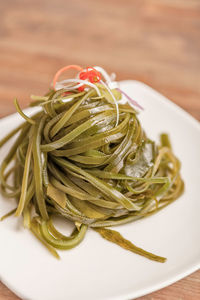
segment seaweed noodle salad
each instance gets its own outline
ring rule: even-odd
[[[6,197],[16,199],[16,207],[0,219],[2,220],[11,215],[18,217],[23,216],[24,227],[29,229],[48,249],[55,257],[60,258],[55,249],[70,249],[78,245],[83,239],[88,229],[93,229],[110,242],[117,244],[125,249],[159,262],[165,262],[166,258],[148,252],[136,246],[124,238],[117,231],[107,228],[131,222],[151,215],[166,207],[181,195],[184,185],[179,173],[180,169],[180,162],[173,154],[167,134],[161,134],[159,146],[147,137],[137,117],[138,111],[143,108],[119,88],[114,75],[109,76],[103,68],[97,67],[82,68],[76,65],[69,65],[59,70],[53,80],[53,86],[45,96],[31,96],[32,101],[29,106],[40,106],[38,112],[29,117],[22,112],[16,98],[15,103],[17,111],[26,120],[0,141],[0,148],[15,135],[17,136],[3,161],[0,170],[1,193]],[[67,236],[58,231],[53,223],[55,216],[69,220],[74,223],[74,229],[71,235]],[[74,78],[58,81],[59,75],[72,68],[76,74]]]

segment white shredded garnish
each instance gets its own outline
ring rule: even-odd
[[[119,87],[118,86],[118,84],[115,80],[116,75],[113,72],[110,77],[107,72],[101,67],[97,66],[92,67],[97,70],[102,75],[105,82],[102,80],[99,81],[110,94],[113,100],[116,107],[116,126],[118,125],[119,121],[119,110],[118,103],[111,89]],[[58,82],[56,82],[55,89],[56,90],[64,89],[68,91],[69,90],[74,90],[80,87],[85,85],[94,89],[95,89],[99,97],[101,97],[101,94],[99,88],[94,84],[86,80],[79,79],[79,77],[80,71],[74,79],[68,79]],[[86,69],[85,69],[80,72],[82,72],[86,71]],[[75,85],[69,85],[73,83],[75,83]]]
[[[67,91],[75,90],[84,85],[81,83],[76,85],[72,84],[74,85],[64,85],[60,82],[57,82],[56,84],[56,88],[54,89],[58,90],[63,89]]]
[[[115,73],[111,73],[110,77],[111,81],[115,81],[116,78],[116,74]]]
[[[114,89],[118,87],[118,83],[115,81],[116,75],[117,74],[113,73],[109,76],[107,72],[101,67],[97,66],[93,67],[102,74],[105,80],[107,85],[110,89]]]
[[[110,86],[107,86],[101,79],[100,82],[107,90],[110,94],[115,104],[116,108],[116,113],[117,117],[116,122],[116,126],[118,125],[119,121],[119,110],[118,103],[114,95],[109,87]]]
[[[56,83],[55,90],[58,90],[64,88],[68,88],[63,84],[70,83],[76,83],[89,86],[95,89],[99,97],[100,95],[101,97],[101,94],[97,86],[94,84],[86,80],[76,79],[66,79],[68,80],[64,80]]]
[[[110,85],[108,84],[112,81],[110,77],[106,71],[101,67],[97,66],[94,66],[94,70],[95,69],[100,72],[103,76],[107,84]]]

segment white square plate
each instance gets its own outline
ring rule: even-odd
[[[120,86],[125,92],[141,104],[146,109],[138,115],[143,127],[151,139],[158,140],[159,133],[166,132],[170,134],[173,150],[182,163],[181,173],[185,183],[185,192],[177,201],[158,213],[148,218],[116,228],[123,235],[137,245],[151,252],[167,257],[167,262],[162,264],[151,261],[123,249],[103,239],[95,232],[90,230],[81,244],[74,249],[60,252],[61,258],[60,262],[51,256],[29,231],[24,229],[21,220],[11,217],[0,224],[0,236],[1,240],[0,255],[0,279],[21,298],[33,300],[77,300],[81,299],[94,300],[103,300],[132,299],[151,292],[166,286],[197,270],[200,266],[200,203],[199,199],[200,171],[200,127],[198,122],[177,106],[149,87],[137,81],[122,81]],[[19,115],[15,114],[0,120],[1,135],[2,137],[22,121]],[[14,207],[14,202],[0,197],[0,211],[2,215]],[[6,144],[0,151],[1,161],[10,146]],[[34,109],[27,109],[26,113],[31,113]]]

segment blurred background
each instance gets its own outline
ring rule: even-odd
[[[65,0],[1,0],[0,5],[0,88],[1,117],[14,111],[13,98],[17,97],[24,108],[28,104],[30,94],[44,94],[52,81],[53,74],[61,67],[68,64],[79,64],[83,66],[100,65],[110,72],[115,72],[118,79],[133,79],[142,81],[151,86],[191,113],[195,118],[200,119],[199,103],[200,99],[200,0],[117,0],[75,0],[71,1]]]
[[[102,66],[109,72],[116,72],[118,80],[131,79],[142,81],[162,93],[190,113],[200,121],[200,0],[101,0],[0,0],[0,117],[7,115],[15,111],[13,100],[17,96],[22,107],[28,106],[30,94],[44,94],[48,88],[56,71],[63,66],[69,64],[78,64],[85,67],[96,65]],[[200,295],[200,271],[171,286],[153,294],[155,296],[146,296],[140,299],[198,299]],[[18,299],[0,284],[0,299]]]

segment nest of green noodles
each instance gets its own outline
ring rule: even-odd
[[[83,239],[88,227],[94,228],[105,238],[127,249],[155,260],[164,262],[164,259],[138,248],[123,238],[117,232],[104,228],[131,222],[150,215],[160,210],[179,197],[183,190],[183,182],[180,176],[180,163],[173,153],[166,133],[161,135],[161,142],[158,146],[146,136],[137,117],[136,111],[128,104],[118,104],[119,115],[116,114],[116,106],[107,90],[99,84],[100,97],[94,89],[81,92],[73,91],[67,96],[64,90],[55,91],[51,90],[45,97],[35,97],[31,105],[38,105],[42,107],[41,111],[29,118],[23,114],[16,101],[18,112],[27,120],[1,141],[0,147],[16,134],[16,139],[2,163],[0,176],[2,193],[7,197],[16,198],[17,206],[9,215],[13,213],[17,216],[23,215],[25,227],[29,228],[49,249],[56,256],[55,248],[62,249],[68,249],[74,247]],[[56,230],[51,220],[54,215],[63,217],[75,223],[75,229],[69,237],[64,236]],[[118,102],[121,97],[120,91],[112,90]],[[119,124],[115,123],[118,116]],[[12,176],[12,183],[8,180]]]

